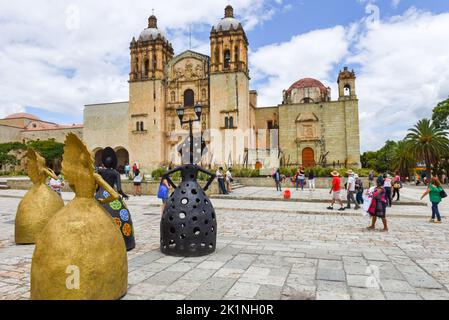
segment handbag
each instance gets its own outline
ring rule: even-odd
[[[443,190],[445,189],[441,189],[440,194],[440,196],[442,199],[447,197],[447,193]]]
[[[158,191],[157,197],[160,199],[167,199],[168,197],[168,187],[164,184],[160,184]]]

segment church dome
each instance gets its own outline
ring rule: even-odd
[[[164,39],[166,38],[165,33],[158,29],[157,24],[157,18],[153,15],[149,17],[148,22],[149,22],[148,27],[141,32],[139,39],[139,41],[147,41],[156,39],[159,36]]]
[[[234,15],[232,6],[228,5],[225,9],[225,17],[221,19],[221,21],[216,25],[215,29],[219,31],[221,30],[224,31],[228,31],[232,28],[233,29],[237,29],[241,23],[240,22],[240,21],[234,18]]]
[[[16,114],[12,114],[6,117],[5,119],[19,119],[23,118],[38,121],[42,120],[41,119],[34,115],[27,113],[14,113]]]
[[[323,93],[327,93],[328,89],[323,83],[318,80],[311,78],[304,78],[292,84],[290,88],[286,91],[290,92],[294,89],[314,88],[318,88]]]

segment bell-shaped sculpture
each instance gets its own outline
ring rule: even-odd
[[[32,260],[31,275],[31,299],[36,300],[108,300],[119,299],[127,293],[127,276],[128,272],[126,248],[121,233],[111,217],[94,198],[94,193],[98,185],[108,192],[109,198],[99,200],[103,202],[110,202],[118,199],[118,194],[98,175],[94,173],[93,160],[87,148],[75,134],[69,134],[66,139],[62,167],[62,171],[70,186],[75,193],[75,198],[51,219],[38,238]]]
[[[161,235],[161,251],[167,255],[189,257],[203,256],[213,253],[216,248],[217,224],[215,211],[205,192],[215,178],[215,175],[206,171],[197,165],[189,164],[177,168],[165,174],[164,178],[176,189],[170,196],[166,205],[161,221],[160,231]],[[203,190],[197,181],[198,172],[203,172],[211,177]],[[182,181],[177,187],[170,178],[170,175],[177,171],[181,171]]]
[[[45,184],[47,176],[57,179],[56,175],[49,169],[45,167],[45,159],[29,147],[27,153],[27,168],[28,174],[33,184],[32,188],[28,191],[18,206],[15,222],[15,242],[18,244],[34,244],[38,235],[57,212],[64,207],[64,203],[60,196]]]
[[[135,248],[135,242],[134,229],[130,212],[124,200],[130,198],[122,191],[121,184],[121,179],[120,175],[116,169],[118,160],[115,152],[112,148],[108,147],[102,151],[102,162],[105,169],[102,168],[98,169],[98,174],[113,188],[120,194],[119,199],[114,201],[114,202],[102,204],[103,208],[110,214],[114,221],[120,229],[124,240],[127,251],[129,251]],[[109,196],[108,192],[99,186],[95,196],[97,199],[106,198]]]

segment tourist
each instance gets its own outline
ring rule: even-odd
[[[423,195],[421,197],[421,201],[425,196],[429,195],[430,201],[432,204],[432,217],[429,222],[434,223],[438,223],[438,224],[442,223],[441,218],[441,217],[438,206],[439,204],[442,200],[442,191],[444,192],[440,182],[437,177],[432,177],[427,189]],[[436,217],[437,221],[434,221]]]
[[[136,176],[136,171],[137,173],[138,168],[136,163],[134,163],[132,167],[132,169],[134,177]]]
[[[305,182],[305,172],[303,167],[301,166],[298,171],[297,176],[297,185],[296,187],[298,191],[298,184],[299,186],[300,184],[302,192],[304,190]]]
[[[332,186],[330,192],[331,195],[332,193],[332,201],[331,205],[326,209],[331,210],[333,210],[333,207],[336,201],[339,203],[341,207],[340,207],[339,211],[344,211],[345,209],[342,201],[341,198],[340,191],[341,193],[341,180],[337,171],[332,171],[331,174],[333,178],[332,181]]]
[[[223,174],[223,168],[221,167],[216,171],[216,175],[219,187],[219,193],[224,195],[228,194],[228,193],[225,186],[225,178]]]
[[[372,219],[372,224],[368,228],[368,230],[374,230],[377,220],[377,218],[381,218],[384,227],[383,232],[387,232],[388,230],[387,222],[386,217],[386,209],[387,205],[385,188],[384,190],[383,185],[384,184],[378,183],[376,188],[374,190],[372,196],[372,200],[371,205],[368,211]]]
[[[315,191],[315,174],[313,169],[310,169],[309,173],[308,174],[308,181],[309,191]]]
[[[392,180],[390,175],[389,174],[385,174],[387,175],[384,175],[384,186],[383,184],[386,194],[386,198],[388,207],[391,207],[392,205]]]
[[[231,193],[232,191],[232,185],[233,181],[232,172],[232,168],[230,168],[226,171],[225,175],[226,183],[226,188],[228,193]]]
[[[394,179],[393,182],[393,192],[392,199],[396,198],[395,197],[395,196],[397,197],[395,201],[400,201],[400,190],[403,186],[399,174],[397,174]]]
[[[384,177],[381,175],[379,175],[377,179],[377,184],[375,185],[379,186],[377,185],[382,185],[383,187],[384,183]]]
[[[134,172],[134,181],[133,179],[134,185],[134,196],[140,196],[142,195],[141,191],[141,187],[142,179],[141,173],[139,169],[136,169]]]
[[[49,184],[50,188],[54,191],[61,197],[62,197],[62,193],[61,192],[62,188],[64,185],[63,179],[60,175],[60,173],[59,171],[55,171],[55,176],[56,174],[57,179],[55,179],[52,177],[49,182]]]
[[[282,191],[281,182],[282,177],[280,171],[279,167],[278,170],[277,168],[273,176],[274,181],[275,179],[276,187],[277,191]]]
[[[355,180],[356,198],[357,203],[358,205],[362,205],[364,203],[363,196],[364,189],[363,187],[363,183],[362,179],[357,174],[354,175]]]
[[[167,179],[164,177],[162,177],[159,187],[158,192],[158,198],[161,199],[162,203],[162,215],[164,212],[165,208],[168,201],[169,197],[170,186]]]
[[[372,183],[373,185],[374,178],[374,174],[373,170],[371,170],[368,176],[369,184],[369,188],[371,188]]]
[[[354,173],[352,170],[348,170],[347,175],[348,173],[348,179],[346,187],[347,191],[347,209],[351,209],[351,202],[353,202],[355,206],[355,210],[360,209],[360,207],[356,201],[355,198],[356,191],[355,186],[355,180]]]
[[[131,169],[129,163],[126,163],[125,168],[124,166],[124,170],[126,177],[129,177],[129,174]]]

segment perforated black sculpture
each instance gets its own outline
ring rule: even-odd
[[[161,239],[161,251],[167,255],[189,257],[201,256],[213,253],[216,247],[217,224],[215,211],[210,200],[205,193],[215,178],[214,174],[207,171],[193,163],[193,145],[192,122],[197,121],[201,118],[201,107],[196,105],[195,110],[198,120],[193,120],[183,121],[184,109],[178,107],[177,112],[182,124],[188,123],[190,130],[190,163],[176,168],[166,173],[164,177],[175,190],[170,196],[164,211],[161,221],[160,229]],[[197,181],[199,171],[210,176],[203,189]],[[170,177],[173,173],[181,171],[182,181],[177,187]],[[203,149],[201,146],[201,154]]]
[[[215,251],[216,245],[217,224],[215,211],[205,192],[216,176],[199,167],[191,164],[179,167],[167,173],[164,178],[176,189],[169,199],[163,214],[161,222],[161,251],[166,254],[170,255],[187,257],[207,255]],[[211,176],[206,185],[203,190],[197,181],[198,172],[202,172]],[[181,171],[182,181],[179,186],[175,185],[169,176],[177,171]]]

